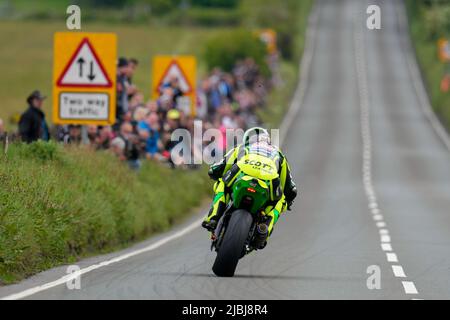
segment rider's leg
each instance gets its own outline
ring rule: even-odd
[[[275,225],[278,220],[281,213],[285,211],[286,209],[286,202],[284,196],[273,206],[271,206],[267,207],[265,212],[267,217],[269,217],[268,224],[268,238],[269,238],[273,230],[274,225]]]
[[[214,185],[213,189],[215,194],[214,199],[209,212],[207,216],[204,220],[202,225],[207,228],[213,229],[214,225],[220,218],[224,211],[226,207],[225,185],[222,179],[219,179]]]

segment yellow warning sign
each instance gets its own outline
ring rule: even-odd
[[[59,124],[83,124],[109,125],[115,123],[116,103],[116,74],[117,52],[117,38],[115,34],[109,33],[87,33],[57,32],[54,37],[53,97],[53,122]]]
[[[259,31],[259,37],[266,45],[267,51],[269,54],[273,54],[277,52],[277,32],[272,29],[264,29]]]
[[[153,98],[156,99],[160,96],[164,89],[168,87],[177,88],[182,92],[182,96],[178,98],[177,103],[178,108],[188,114],[195,115],[196,111],[196,58],[193,56],[156,56],[153,58],[152,77],[152,87],[151,89]]]
[[[438,40],[438,50],[439,58],[441,62],[450,62],[450,44],[448,40],[443,38],[442,38]]]

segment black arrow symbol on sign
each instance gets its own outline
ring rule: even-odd
[[[96,75],[94,74],[93,73],[93,61],[91,61],[90,64],[90,74],[88,76],[89,80],[92,81],[95,79]]]
[[[77,61],[77,62],[79,65],[79,74],[80,78],[83,77],[83,65],[85,62],[85,61],[81,56]]]

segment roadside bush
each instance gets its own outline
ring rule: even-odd
[[[231,71],[236,61],[246,58],[253,58],[260,67],[264,75],[267,75],[269,71],[265,60],[266,52],[266,48],[262,41],[250,31],[242,30],[237,30],[235,31],[226,31],[211,39],[207,42],[205,47],[204,58],[208,67],[211,69],[215,67],[218,67],[225,71]]]
[[[226,9],[228,10],[213,8],[191,8],[182,12],[178,12],[177,22],[183,24],[201,26],[232,26],[239,25],[241,21],[242,17],[239,10],[235,9]]]
[[[440,37],[447,35],[450,31],[450,4],[445,6],[434,6],[429,9],[425,10],[424,19],[426,32],[429,39],[435,40]]]
[[[285,0],[282,5],[278,0],[271,0],[265,1],[264,5],[260,5],[259,0],[246,0],[243,4],[243,10],[246,17],[250,17],[249,21],[246,21],[250,27],[257,26],[261,28],[269,28],[274,29],[277,33],[277,45],[283,57],[288,60],[297,61],[300,56],[300,52],[298,44],[300,26],[306,22],[301,20],[306,18],[312,1]]]
[[[438,58],[436,40],[440,37],[446,37],[448,40],[450,33],[450,5],[443,5],[443,1],[426,1],[406,0],[406,4],[409,20],[409,24],[412,38],[422,73],[430,98],[433,108],[439,118],[449,131],[450,129],[450,96],[448,92],[444,92],[440,89],[442,77],[448,72],[448,64],[441,62]]]
[[[194,6],[207,7],[212,7],[229,8],[233,8],[237,7],[241,0],[191,0],[191,4]]]
[[[60,150],[55,142],[45,142],[40,140],[29,144],[19,144],[18,151],[21,157],[31,159],[42,160],[40,161],[56,160],[60,159]]]

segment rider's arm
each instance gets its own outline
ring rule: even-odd
[[[294,182],[290,171],[290,167],[288,162],[285,156],[283,154],[282,156],[282,160],[280,166],[280,182],[286,201],[288,205],[288,211],[293,202],[297,195],[297,188],[295,182]]]
[[[230,150],[220,162],[215,163],[210,166],[208,173],[211,179],[216,180],[217,180],[223,176],[225,172],[227,172],[236,161],[238,157],[240,147],[236,147],[236,148]]]

